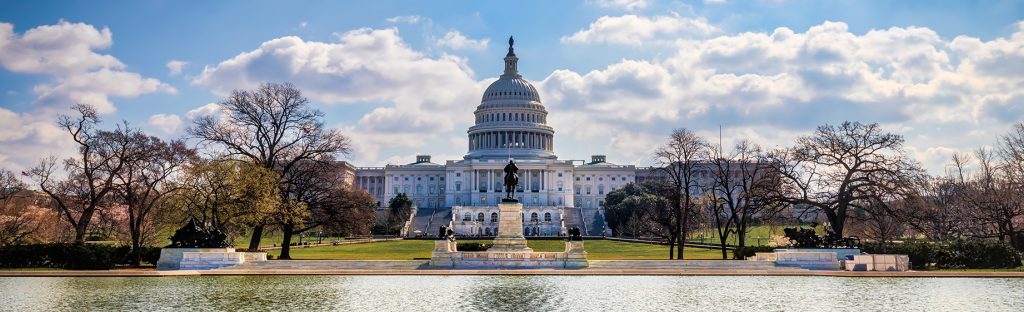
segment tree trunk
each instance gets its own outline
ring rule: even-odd
[[[283,225],[282,228],[283,235],[283,239],[279,259],[290,259],[290,249],[291,237],[293,236],[294,226],[292,225]]]
[[[685,242],[687,238],[687,229],[689,216],[688,209],[684,208],[682,212],[682,220],[680,224],[679,235],[679,245],[677,251],[677,260],[684,260],[684,252]],[[689,197],[687,194],[687,201],[689,201]]]
[[[675,237],[670,235],[669,240],[668,238],[669,250],[668,259],[670,260],[674,259]]]
[[[129,257],[132,265],[135,266],[139,266],[141,263],[141,244],[140,233],[139,228],[133,225],[132,229],[130,230],[131,234],[131,249]]]
[[[262,237],[264,226],[263,225],[253,226],[253,231],[251,239],[248,247],[248,251],[255,252],[259,250],[260,244]]]
[[[77,244],[84,244],[85,240],[86,231],[86,227],[80,222],[79,225],[75,226],[75,234],[74,243]]]

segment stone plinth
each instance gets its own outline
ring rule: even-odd
[[[803,252],[777,251],[775,253],[776,258],[775,262],[777,266],[796,267],[812,270],[840,270],[840,264],[835,252]]]
[[[491,250],[479,252],[458,251],[454,249],[454,244],[447,241],[436,241],[430,264],[432,267],[464,269],[534,269],[549,268],[558,269],[567,268],[572,269],[589,267],[582,241],[574,241],[566,242],[566,250],[562,252],[505,251],[495,251]]]
[[[157,270],[201,270],[214,269],[232,266],[248,262],[267,261],[266,253],[258,252],[236,252],[234,248],[163,248],[157,264]]]
[[[523,217],[522,213],[523,205],[519,203],[508,203],[504,202],[498,205],[499,211],[499,216],[498,233],[493,242],[493,246],[487,251],[518,252],[532,252],[532,249],[528,247],[527,242],[523,234]]]
[[[440,267],[450,267],[454,265],[453,258],[456,254],[456,242],[445,239],[440,240],[435,240],[435,246],[432,252],[430,263],[431,266]]]
[[[854,255],[853,259],[844,261],[844,269],[848,271],[894,271],[899,272],[908,271],[910,267],[909,257],[906,255],[873,254],[869,255]]]
[[[565,255],[566,253],[566,258],[564,268],[586,268],[589,264],[587,260],[587,254],[584,248],[583,241],[567,241]]]
[[[781,248],[779,249],[775,249],[774,252],[830,252],[835,253],[837,260],[845,260],[852,256],[861,254],[861,250],[858,248]]]

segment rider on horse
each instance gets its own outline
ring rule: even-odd
[[[514,194],[518,184],[519,179],[517,174],[518,168],[513,160],[509,158],[509,163],[505,166],[503,170],[505,174],[504,179],[504,184],[505,188],[506,196],[505,200],[514,201]]]

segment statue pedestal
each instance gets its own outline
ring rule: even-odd
[[[498,234],[494,240],[493,245],[488,251],[512,252],[532,252],[532,249],[528,247],[527,242],[523,234],[523,217],[522,213],[523,205],[519,203],[512,203],[504,202],[498,205],[499,211],[499,217]]]

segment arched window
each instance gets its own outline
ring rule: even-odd
[[[489,235],[487,236],[491,235],[491,230],[492,229],[488,228],[483,229],[485,230],[485,235]]]
[[[484,221],[484,213],[481,212],[477,214],[477,221],[482,222]]]
[[[538,215],[535,211],[534,213],[531,213],[530,221],[533,222],[538,222]]]
[[[490,218],[490,222],[495,223],[493,222],[498,222],[498,213],[491,213]]]
[[[464,214],[463,221],[471,221],[471,214],[468,212],[467,212]]]
[[[551,222],[552,220],[551,214],[550,212],[546,212],[544,215],[544,221],[547,222]]]
[[[455,197],[455,204],[457,205],[461,205],[462,203],[461,197]]]

